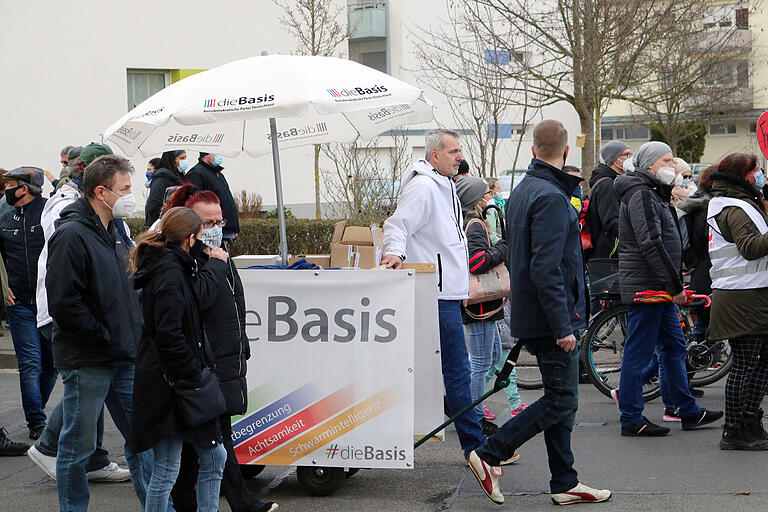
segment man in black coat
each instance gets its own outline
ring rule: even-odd
[[[614,179],[624,173],[623,166],[624,162],[632,156],[632,152],[624,142],[617,140],[613,140],[601,147],[601,155],[604,161],[593,171],[589,181],[590,189],[590,199],[588,213],[588,219],[593,249],[587,254],[587,258],[617,258],[619,209],[620,199],[614,187]]]
[[[498,488],[496,472],[492,467],[511,456],[517,448],[539,433],[544,432],[551,474],[550,487],[553,501],[559,504],[608,501],[611,491],[593,489],[579,482],[570,445],[571,435],[578,406],[578,360],[576,342],[578,333],[586,327],[585,281],[577,213],[569,200],[582,179],[562,171],[568,153],[567,132],[559,121],[547,120],[538,124],[534,130],[533,159],[524,178],[511,194],[507,203],[506,221],[508,246],[507,266],[510,273],[511,332],[536,356],[544,385],[544,395],[504,425],[481,446],[468,455],[469,466],[492,501],[501,503],[505,500]]]
[[[190,182],[201,190],[209,190],[215,193],[219,199],[225,224],[223,228],[224,239],[233,239],[240,232],[237,207],[227,181],[223,175],[222,156],[211,153],[200,152],[198,163],[187,173],[185,180]]]
[[[677,216],[670,202],[674,179],[673,154],[669,146],[661,142],[649,142],[640,147],[634,159],[635,170],[616,179],[615,187],[621,198],[619,229],[619,282],[622,301],[629,306],[627,317],[627,337],[625,341],[618,398],[622,436],[660,436],[668,434],[670,429],[655,424],[642,415],[644,407],[642,392],[645,371],[651,361],[658,343],[660,371],[666,402],[676,405],[684,431],[717,421],[724,413],[703,409],[696,404],[688,385],[685,362],[685,337],[680,326],[678,306],[688,301],[681,280],[682,246]],[[646,304],[634,302],[637,293],[648,290],[665,292],[672,297],[672,302]]]
[[[56,470],[60,506],[62,510],[87,510],[89,498],[86,465],[96,445],[97,420],[104,403],[126,442],[125,451],[135,490],[143,505],[152,465],[150,452],[134,453],[129,446],[136,350],[141,334],[141,314],[137,296],[128,277],[127,248],[113,225],[115,217],[129,217],[135,206],[131,191],[132,166],[125,158],[107,154],[97,159],[86,168],[84,175],[84,197],[64,209],[50,240],[46,282],[50,315],[53,319],[53,354],[55,367],[60,370],[64,387],[62,402],[63,424],[58,447]]]

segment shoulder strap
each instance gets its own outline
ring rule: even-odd
[[[465,313],[471,318],[478,320],[485,320],[491,317],[501,310],[505,306],[509,300],[509,297],[505,297],[502,303],[499,307],[487,312],[480,314],[475,314],[470,311],[466,303],[468,301],[464,300]]]
[[[491,247],[492,246],[488,229],[484,221],[478,218],[472,218],[465,226],[464,230],[466,235],[467,233],[468,235],[468,228],[473,224],[480,222],[482,225],[487,238],[489,247]]]

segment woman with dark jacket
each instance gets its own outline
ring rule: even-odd
[[[486,376],[490,368],[502,357],[501,338],[496,321],[505,319],[502,299],[462,307],[462,314],[470,352],[470,389],[473,401],[477,400],[486,390]],[[471,274],[482,274],[505,262],[507,254],[507,241],[501,238],[494,246],[490,243],[488,225],[481,219],[482,209],[493,199],[488,186],[484,180],[470,176],[459,181],[456,186],[458,197],[462,205],[469,257],[469,269]],[[506,389],[513,416],[525,408],[520,399],[513,373],[510,377],[510,385]],[[488,420],[487,408],[478,404],[475,409],[484,431],[493,433],[495,425]]]
[[[698,293],[708,295],[712,293],[711,286],[712,282],[709,273],[711,266],[708,249],[709,227],[707,223],[707,209],[712,195],[703,190],[697,190],[691,197],[679,200],[676,206],[685,213],[681,220],[686,224],[689,241],[689,248],[683,252],[683,260],[687,268],[692,270],[690,277],[690,287]],[[710,308],[696,308],[693,312],[696,316],[696,320],[692,334],[693,339],[699,341],[704,340],[709,323]]]
[[[180,185],[188,166],[187,156],[185,150],[165,151],[160,158],[160,167],[153,172],[151,178],[149,195],[146,202],[145,209],[145,227],[150,228],[156,220],[161,217],[164,202],[165,192],[168,187]]]
[[[200,307],[194,291],[199,266],[194,258],[201,252],[203,246],[199,238],[203,231],[201,218],[189,208],[173,208],[164,215],[157,230],[140,235],[131,258],[135,288],[140,289],[144,328],[137,356],[133,400],[137,405],[132,418],[133,446],[136,451],[153,450],[154,464],[146,498],[145,512],[164,512],[168,510],[169,495],[179,471],[183,441],[192,444],[197,451],[200,467],[197,483],[198,511],[218,511],[220,484],[226,458],[221,429],[216,419],[194,427],[186,425],[180,414],[171,383],[200,381],[203,369],[214,364],[208,352],[200,317]],[[216,255],[224,262],[227,254],[222,251]]]
[[[247,410],[247,394],[246,373],[250,350],[245,330],[245,301],[243,285],[233,262],[227,257],[224,277],[206,271],[211,264],[222,264],[213,255],[215,251],[221,251],[222,229],[225,223],[217,194],[209,190],[200,190],[191,184],[186,183],[173,193],[168,204],[169,208],[184,206],[191,209],[201,217],[203,230],[201,240],[204,249],[194,257],[198,265],[203,271],[195,282],[203,325],[215,363],[215,369],[227,406],[226,412],[219,419],[227,456],[221,488],[221,492],[234,512],[265,512],[278,509],[274,502],[262,502],[248,489],[243,477],[235,454],[231,436],[231,416],[244,414]],[[197,468],[197,455],[192,444],[185,443],[182,452],[182,466],[172,492],[174,506],[177,512],[190,512],[196,510],[195,491]]]
[[[754,155],[735,153],[703,172],[700,187],[714,196],[709,203],[707,216],[710,229],[709,251],[712,267],[710,271],[713,288],[709,338],[713,340],[729,340],[734,360],[725,387],[726,412],[720,448],[728,450],[768,450],[768,435],[762,426],[760,405],[768,387],[768,209],[759,191],[765,180]]]

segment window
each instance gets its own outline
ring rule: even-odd
[[[485,50],[485,60],[487,64],[506,65],[510,65],[510,52],[505,50]]]
[[[739,29],[749,29],[749,8],[737,8],[736,11],[736,27]]]
[[[387,73],[386,51],[380,51],[376,52],[362,53],[362,64],[368,67],[375,69],[384,73]]]
[[[706,10],[703,16],[703,25],[705,29],[732,29],[734,26],[738,29],[749,29],[749,4],[744,2],[737,3],[716,5]]]
[[[747,133],[752,134],[756,134],[757,132],[757,124],[756,122],[752,122],[750,123],[749,124],[749,129],[748,127],[749,132]]]
[[[601,127],[601,140],[605,141],[614,140],[645,140],[650,138],[649,128],[639,125],[628,125],[626,126],[613,127],[605,128]]]
[[[731,123],[709,123],[709,132],[710,136],[735,135],[737,130],[736,125]]]
[[[518,124],[497,124],[498,132],[496,136],[497,139],[508,139],[513,138],[514,135],[518,135],[522,134],[522,126]],[[493,138],[495,134],[494,125],[492,124],[487,124],[487,135],[489,138]]]
[[[154,94],[165,88],[170,82],[169,70],[145,70],[127,69],[127,100],[128,110],[130,110]]]
[[[748,87],[749,83],[749,62],[745,60],[741,60],[736,62],[736,75],[737,85],[740,87]]]

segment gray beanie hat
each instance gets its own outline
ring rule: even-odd
[[[671,148],[665,143],[657,141],[654,141],[643,144],[633,156],[633,163],[636,169],[644,169],[646,170],[664,155],[672,152]]]
[[[461,203],[463,211],[467,211],[473,207],[483,196],[488,187],[487,182],[479,177],[468,176],[456,182],[456,189],[457,195]]]
[[[622,152],[629,148],[627,144],[619,140],[613,140],[605,144],[601,149],[601,155],[605,163],[609,166],[614,163]]]

